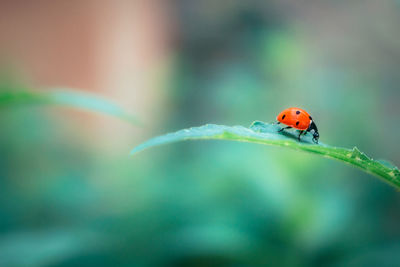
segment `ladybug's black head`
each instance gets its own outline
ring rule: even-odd
[[[316,124],[315,125],[314,121],[311,121],[310,125],[307,131],[309,131],[314,130],[313,134],[313,138],[312,140],[317,144],[318,144],[319,134]]]

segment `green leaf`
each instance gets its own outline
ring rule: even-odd
[[[278,131],[281,127],[275,124],[268,124],[256,121],[248,128],[241,126],[228,126],[209,124],[203,126],[186,129],[153,138],[141,144],[132,150],[131,155],[151,147],[186,140],[207,140],[211,139],[218,140],[226,140],[246,142],[285,147],[317,154],[329,158],[335,159],[360,168],[366,172],[375,175],[396,188],[400,189],[400,172],[398,168],[387,164],[383,164],[379,161],[374,160],[361,152],[355,147],[351,149],[330,146],[322,143],[316,144],[312,143],[312,137],[309,133],[302,138],[301,142],[297,141],[297,137],[295,133],[285,131],[279,134]]]
[[[45,92],[29,91],[10,91],[0,92],[0,107],[4,106],[47,105],[56,105],[69,106],[91,111],[103,113],[128,121],[135,124],[139,124],[138,120],[133,116],[117,105],[94,94],[79,91],[64,89],[59,89],[52,91]]]

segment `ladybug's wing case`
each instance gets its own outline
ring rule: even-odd
[[[288,108],[280,113],[277,118],[278,121],[282,123],[292,127],[300,130],[304,130],[308,129],[309,126],[311,121],[310,116],[305,110],[298,108]]]
[[[299,122],[294,128],[296,128],[300,130],[307,130],[309,126],[311,121],[308,114],[306,112],[306,114],[302,112],[297,116],[297,120],[296,123]]]

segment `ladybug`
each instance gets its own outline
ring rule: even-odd
[[[319,135],[317,127],[309,113],[302,109],[294,107],[292,107],[282,111],[277,117],[278,124],[283,123],[288,126],[283,128],[277,132],[281,132],[286,129],[294,128],[300,130],[298,138],[299,142],[302,134],[306,135],[305,134],[313,129],[313,139],[312,139],[314,143],[318,144]]]

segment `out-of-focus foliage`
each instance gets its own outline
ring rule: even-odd
[[[193,142],[161,147],[133,157],[128,156],[128,148],[146,138],[182,128],[209,123],[229,125],[246,125],[255,120],[272,121],[282,109],[298,105],[310,112],[318,125],[323,141],[345,147],[354,145],[376,157],[391,159],[397,167],[400,162],[398,141],[400,105],[400,93],[398,26],[400,5],[393,1],[240,1],[189,0],[170,3],[176,26],[174,47],[169,67],[170,81],[159,94],[165,97],[159,116],[163,118],[156,123],[146,122],[148,130],[135,129],[131,142],[123,140],[126,151],[106,148],[98,141],[106,131],[112,143],[120,141],[115,127],[121,121],[103,118],[100,128],[80,113],[69,113],[34,107],[0,109],[0,266],[285,266],[395,266],[400,260],[400,193],[363,172],[317,156],[279,148],[228,142]],[[11,90],[5,85],[1,90]]]
[[[137,119],[117,105],[95,95],[68,89],[52,89],[47,92],[18,91],[13,90],[0,92],[0,106],[12,106],[12,107],[20,105],[52,105],[69,106],[89,110],[96,112],[103,113],[126,120],[134,124],[138,124]]]

